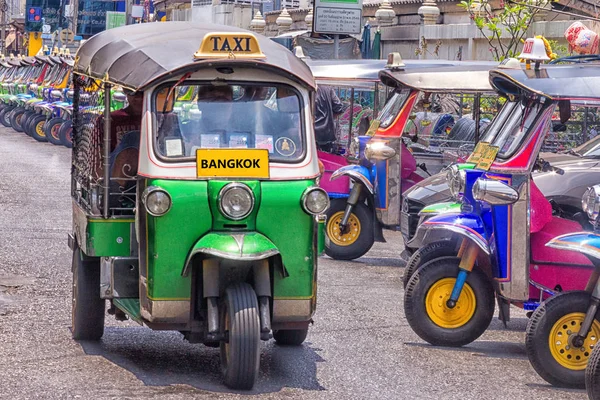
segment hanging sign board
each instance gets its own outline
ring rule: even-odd
[[[341,34],[360,34],[362,26],[362,0],[315,0],[314,5],[314,27],[313,31],[316,33]]]

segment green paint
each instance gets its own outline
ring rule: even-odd
[[[119,220],[115,219],[101,220],[96,220],[88,219],[86,235],[86,255],[91,256],[105,257],[114,256],[130,256],[130,243],[131,239],[130,235],[133,224],[132,220]]]
[[[147,186],[159,186],[170,194],[172,201],[172,207],[168,213],[159,217],[147,216],[147,273],[148,297],[154,300],[169,299],[186,299],[190,297],[191,286],[190,277],[182,277],[181,273],[189,253],[198,240],[211,230],[212,224],[212,218],[208,198],[208,181],[147,180]]]
[[[138,298],[117,298],[113,300],[113,304],[128,315],[132,320],[140,324],[143,324],[143,320],[141,314],[140,306],[140,302]]]
[[[442,203],[437,203],[429,205],[424,208],[420,211],[419,215],[426,214],[434,214],[453,213],[461,211],[461,203],[455,202],[446,202]]]
[[[193,247],[193,251],[204,249],[210,249],[229,254],[233,257],[242,259],[253,255],[271,250],[277,250],[276,246],[266,237],[258,233],[254,232],[242,233],[236,232],[236,235],[243,235],[242,248],[240,249],[239,245],[232,235],[227,233],[209,233],[201,238]]]
[[[473,169],[475,168],[476,164],[470,163],[463,163],[459,164],[456,164],[456,165],[458,168],[458,170],[462,170]]]
[[[316,184],[312,179],[302,181],[261,181],[262,198],[260,208],[256,220],[257,231],[268,237],[280,251],[284,265],[290,275],[284,279],[278,272],[274,276],[274,297],[309,297],[313,295],[313,280],[314,272],[313,257],[316,250],[316,245],[313,241],[314,217],[303,211],[301,204],[301,196],[307,188]]]

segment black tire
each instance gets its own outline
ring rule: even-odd
[[[585,384],[587,392],[589,399],[594,400],[600,399],[600,346],[596,346],[593,350],[589,359],[588,362],[585,373]]]
[[[357,237],[351,244],[343,245],[341,241],[346,234],[337,239],[332,240],[329,235],[335,229],[339,230],[338,226],[346,206],[346,199],[333,199],[331,203],[330,207],[327,211],[327,219],[325,245],[325,252],[329,257],[339,260],[352,260],[360,257],[367,253],[374,244],[374,216],[372,211],[363,203],[357,203],[353,209],[350,220],[351,230],[354,229],[358,230]],[[359,222],[353,224],[353,220]]]
[[[411,327],[419,337],[433,345],[444,346],[463,346],[476,340],[488,327],[493,317],[495,306],[494,289],[488,277],[480,269],[475,269],[469,274],[457,305],[454,309],[449,309],[446,305],[446,301],[450,296],[450,292],[458,273],[459,257],[443,257],[426,263],[414,273],[410,279],[405,292],[404,310],[407,321]],[[445,282],[447,284],[439,290],[450,289],[440,301],[435,299],[445,318],[456,317],[462,302],[464,310],[470,308],[468,304],[474,305],[473,315],[465,315],[466,321],[458,321],[456,326],[441,326],[432,320],[426,305],[429,292]],[[454,316],[446,312],[451,310],[456,310]],[[433,300],[433,291],[429,300]]]
[[[304,342],[307,336],[308,332],[308,327],[307,329],[285,330],[278,330],[273,332],[273,336],[275,340],[278,345],[299,346]]]
[[[594,346],[600,334],[600,322],[597,316],[586,339],[583,349],[574,347],[565,348],[568,343],[568,331],[574,332],[574,327],[579,327],[590,304],[591,295],[583,291],[573,291],[559,294],[552,297],[543,302],[533,313],[528,323],[526,331],[526,352],[531,363],[536,372],[545,380],[555,386],[561,387],[580,388],[585,388],[585,368],[591,354],[590,345]],[[560,336],[566,338],[564,342],[556,339]],[[551,349],[549,340],[557,346]],[[570,365],[561,365],[561,361]]]
[[[221,306],[221,316],[220,320],[221,330],[228,338],[228,342],[220,342],[222,372],[225,385],[233,389],[246,390],[251,390],[258,375],[260,354],[260,328],[258,304],[256,295],[253,288],[248,283],[238,283],[227,288],[224,300]]]
[[[61,126],[58,133],[60,141],[64,146],[68,148],[72,148],[73,147],[72,140],[72,120],[66,120]]]
[[[410,279],[416,270],[431,260],[442,257],[452,256],[456,256],[457,252],[455,242],[450,240],[445,240],[427,244],[427,245],[416,250],[409,259],[406,265],[403,277],[403,286],[405,289]]]
[[[26,111],[21,121],[21,125],[24,133],[25,133],[29,136],[31,136],[30,132],[29,131],[29,124],[32,117],[36,115],[37,114],[32,111]]]
[[[47,142],[48,140],[43,129],[43,127],[46,122],[46,115],[37,115],[31,119],[30,124],[30,128],[31,136],[36,140],[40,142]]]
[[[22,122],[24,121],[23,118],[25,111],[25,109],[21,107],[18,107],[14,109],[10,115],[10,120],[11,126],[15,131],[19,132],[23,132]]]
[[[51,143],[55,145],[63,145],[60,139],[59,132],[61,126],[65,121],[61,118],[53,118],[46,123],[45,129],[45,133],[47,140]]]
[[[100,260],[97,258],[88,257],[83,254],[77,245],[73,251],[72,270],[73,276],[72,309],[72,338],[78,340],[98,340],[103,336],[104,328],[105,300],[100,298]]]
[[[10,120],[10,113],[14,108],[14,106],[6,106],[5,108],[0,111],[0,123],[6,127],[11,127]]]
[[[458,120],[453,127],[449,133],[448,138],[451,142],[453,147],[457,147],[464,142],[470,142],[474,140],[475,134],[475,129],[476,123],[472,118],[463,117]]]

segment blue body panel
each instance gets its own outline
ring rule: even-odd
[[[485,228],[484,221],[479,216],[472,213],[448,213],[444,214],[440,214],[432,217],[423,222],[424,225],[438,225],[446,227],[456,227],[467,231],[475,235],[483,242],[487,244],[489,242],[489,238]]]

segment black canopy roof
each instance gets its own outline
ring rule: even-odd
[[[199,48],[206,34],[216,32],[233,33],[238,32],[249,33],[249,31],[233,27],[211,24],[202,24],[187,22],[159,22],[125,26],[104,31],[92,37],[79,48],[76,56],[74,72],[134,90],[139,90],[152,83],[164,79],[170,75],[197,69],[199,66],[240,65],[264,69],[283,74],[313,89],[315,84],[310,70],[304,62],[297,58],[286,48],[261,35],[255,35],[265,58],[259,59],[194,59],[194,54]]]
[[[434,92],[460,92],[464,93],[477,92],[494,92],[489,80],[489,71],[499,65],[495,62],[485,62],[437,61],[441,64],[436,65],[436,61],[427,61],[421,66],[406,61],[407,67],[401,70],[382,70],[380,73],[380,78],[383,83],[392,87],[407,87],[421,91]]]
[[[516,69],[496,69],[490,72],[490,81],[494,88],[505,95],[518,95],[522,93],[533,93],[555,99],[600,99],[600,66],[589,64],[578,64],[574,65],[543,65],[537,72],[533,66],[528,70],[523,67]]]

